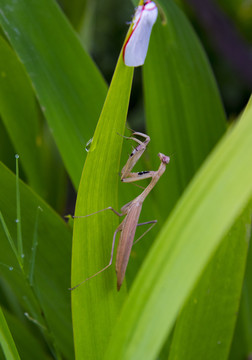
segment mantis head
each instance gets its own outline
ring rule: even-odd
[[[165,155],[161,153],[158,154],[158,155],[162,163],[167,164],[170,162],[170,157]]]

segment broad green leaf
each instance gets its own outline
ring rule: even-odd
[[[75,214],[77,216],[89,214],[110,206],[118,210],[118,197],[119,168],[122,142],[123,138],[119,135],[124,133],[124,129],[127,113],[133,73],[133,69],[125,66],[120,56],[95,133],[92,145],[85,164],[78,193]],[[90,358],[95,359],[101,359],[104,353],[125,294],[125,288],[117,294],[114,264],[110,269],[83,284],[72,292],[72,303],[75,349],[76,359]],[[74,226],[72,263],[72,286],[76,285],[88,277],[94,274],[109,263],[113,234],[118,224],[115,214],[107,212],[109,211],[85,218],[75,219]]]
[[[42,110],[47,120],[64,162],[75,187],[78,186],[85,155],[85,144],[93,135],[96,123],[100,113],[107,89],[104,81],[90,58],[84,51],[78,39],[56,3],[52,0],[30,1],[0,0],[0,23],[12,45],[25,67],[33,85]]]
[[[8,360],[20,359],[19,355],[14,342],[10,331],[7,323],[4,316],[2,309],[0,307],[0,342],[6,358]]]
[[[24,68],[14,52],[3,38],[0,38],[0,66],[1,70],[0,83],[0,111],[4,125],[12,142],[15,152],[7,145],[5,132],[1,131],[1,143],[4,147],[4,155],[1,160],[9,167],[10,163],[9,157],[13,162],[13,156],[16,151],[20,156],[22,169],[24,169],[26,181],[37,193],[48,201],[56,208],[61,210],[65,199],[65,191],[62,187],[66,180],[66,174],[63,169],[63,165],[59,158],[59,155],[47,126],[43,123],[30,81],[25,72]],[[60,196],[61,202],[57,201]]]
[[[247,248],[250,238],[250,233],[252,209],[250,204],[237,221],[223,241],[220,247],[205,270],[203,275],[190,297],[177,322],[171,352],[169,359],[178,358],[182,358],[186,355],[187,359],[203,358],[210,359],[214,358],[219,359],[225,359],[228,355],[236,321],[242,284],[244,275],[244,268],[247,255]],[[201,341],[195,346],[198,338]],[[249,108],[248,104],[246,112]],[[248,307],[244,306],[244,310]]]
[[[224,137],[196,175],[167,221],[144,263],[134,283],[112,335],[110,344],[105,359],[155,359],[158,354],[174,323],[179,311],[193,288],[204,268],[225,235],[241,212],[252,197],[252,170],[251,166],[252,146],[252,109],[249,109],[242,117],[237,125],[229,132]]]
[[[155,237],[162,224],[194,174],[226,129],[224,113],[216,84],[208,61],[200,43],[187,19],[173,1],[160,2],[159,16],[151,34],[150,43],[143,71],[146,122],[148,133],[152,139],[147,149],[149,163],[145,164],[140,170],[157,170],[159,160],[157,154],[161,152],[171,156],[171,161],[165,173],[144,203],[142,214],[142,221],[157,219],[159,224],[143,239],[144,245],[142,242],[133,249],[135,255],[133,262],[128,271],[128,277],[134,278]]]
[[[39,125],[38,113],[36,107],[35,98],[30,84],[22,66],[18,60],[15,54],[3,38],[0,37],[0,67],[1,71],[0,82],[0,111],[5,126],[12,141],[17,151],[21,156],[23,166],[30,184],[38,193],[45,194],[45,173],[41,166],[41,152],[42,140]]]
[[[171,156],[171,163],[169,167],[169,174],[166,181],[162,181],[155,194],[155,201],[158,202],[159,216],[165,218],[167,214],[172,208],[201,164],[223,134],[226,128],[224,112],[215,80],[208,61],[200,43],[187,19],[182,12],[173,1],[165,1],[159,0],[163,12],[159,12],[160,16],[153,30],[147,58],[143,68],[144,82],[145,107],[148,132],[152,138],[150,145],[150,156],[154,164],[158,163],[157,153],[162,152]]]
[[[67,289],[70,283],[71,231],[51,208],[20,181],[21,209],[22,230],[24,246],[24,259],[26,278],[20,270],[16,259],[1,225],[0,230],[1,251],[0,258],[1,276],[6,288],[5,293],[11,292],[17,298],[23,309],[23,313],[27,312],[31,318],[35,319],[39,323],[39,327],[51,347],[53,346],[56,352],[62,352],[66,358],[72,358],[73,354],[72,331],[70,307],[70,293]],[[1,190],[0,207],[4,220],[13,239],[16,240],[16,201],[15,188],[16,177],[0,162],[0,186]],[[38,243],[35,262],[34,287],[30,287],[27,280],[30,263],[36,216],[38,205],[43,211],[39,214],[37,231]]]
[[[216,359],[225,360],[228,356],[231,342],[237,317],[247,255],[248,245],[250,235],[248,231],[251,221],[252,209],[251,204],[249,206],[239,218],[222,242],[216,253],[208,265],[186,304],[176,323],[175,333],[173,338],[169,360],[176,359]]]

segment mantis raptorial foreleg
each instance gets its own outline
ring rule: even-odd
[[[134,132],[131,137],[124,137],[127,139],[133,140],[137,142],[138,146],[133,149],[126,164],[123,168],[121,172],[121,181],[124,182],[131,183],[129,182],[134,182],[145,179],[151,178],[155,175],[155,171],[149,171],[131,172],[131,171],[146,149],[147,146],[150,141],[150,137],[140,132]],[[134,137],[134,135],[144,137],[145,139],[143,142],[138,139]]]
[[[128,160],[121,172],[121,181],[125,182],[129,182],[127,178],[132,176],[132,175],[131,171],[146,149],[147,146],[150,141],[150,137],[140,132],[133,132],[132,136],[130,137],[124,137],[127,139],[133,140],[138,143],[138,146],[134,148],[130,155]],[[146,139],[143,142],[138,139],[134,137],[134,135],[142,137]],[[133,181],[137,181],[138,179],[134,180],[130,180]]]
[[[135,131],[132,135],[141,136],[145,138],[143,142],[132,136],[130,138],[138,143],[137,147],[132,152],[126,164],[123,168],[121,174],[121,180],[124,182],[132,182],[144,179],[151,178],[151,181],[141,194],[121,208],[121,213],[118,212],[111,207],[107,208],[85,216],[74,216],[74,218],[82,218],[93,215],[102,211],[108,210],[112,210],[116,215],[125,217],[116,230],[113,237],[110,260],[108,265],[90,277],[70,289],[73,290],[88,280],[99,274],[111,266],[113,257],[116,235],[120,230],[121,233],[117,249],[116,263],[117,283],[117,289],[119,290],[123,281],[128,262],[136,231],[136,227],[141,225],[152,224],[148,230],[135,241],[136,244],[156,223],[156,220],[150,221],[144,223],[138,224],[138,220],[141,212],[143,202],[149,193],[156,184],[164,172],[171,158],[160,153],[158,155],[160,159],[161,163],[157,171],[145,171],[133,173],[131,171],[145,150],[150,140],[149,136]]]

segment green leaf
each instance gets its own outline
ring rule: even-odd
[[[175,321],[179,311],[184,303],[214,251],[252,196],[252,170],[251,165],[252,147],[252,109],[248,109],[239,122],[221,141],[195,177],[169,218],[142,267],[137,277],[112,335],[106,359],[152,359],[156,358]]]
[[[12,292],[23,308],[23,313],[27,312],[29,316],[37,322],[50,347],[54,348],[56,352],[62,352],[66,358],[71,358],[73,354],[72,331],[70,307],[70,293],[68,289],[70,282],[71,231],[57,214],[42,200],[32,192],[30,188],[25,185],[20,181],[21,212],[24,253],[24,267],[25,275],[21,272],[16,259],[1,225],[0,227],[1,251],[0,258],[1,274],[5,284],[8,284],[6,292]],[[16,177],[0,162],[0,185],[1,189],[0,208],[12,239],[16,239],[16,204],[15,185]],[[34,287],[30,288],[28,280],[37,210],[38,206],[43,210],[39,215],[37,227],[38,244],[36,254],[34,273]]]
[[[117,190],[119,179],[119,168],[122,142],[125,124],[127,113],[133,73],[133,69],[125,66],[120,56],[96,130],[91,148],[85,163],[78,194],[75,213],[76,216],[89,214],[110,206],[118,210]],[[118,313],[125,295],[125,288],[117,295],[114,267],[83,284],[72,292],[72,303],[75,349],[76,359],[90,358],[95,359],[102,358]],[[72,261],[72,286],[75,286],[107,265],[109,261],[113,235],[118,223],[115,214],[105,212],[86,218],[75,219],[74,226]]]
[[[145,108],[148,132],[151,136],[152,140],[149,147],[152,163],[158,164],[157,152],[161,152],[171,155],[171,163],[166,181],[160,182],[155,194],[155,200],[158,204],[159,218],[166,218],[166,214],[171,210],[193,176],[199,167],[225,131],[226,127],[224,112],[214,77],[205,54],[191,26],[182,12],[173,1],[160,1],[162,10],[152,32],[150,44],[145,64],[143,68],[144,82]],[[166,192],[166,197],[162,196]]]
[[[1,0],[0,23],[12,45],[23,63],[32,82],[42,110],[47,120],[69,174],[76,188],[79,182],[85,154],[84,148],[87,141],[93,136],[94,128],[100,113],[107,89],[104,81],[91,59],[84,51],[78,39],[66,20],[55,1],[49,0],[42,0],[38,2],[34,0],[28,2],[24,0],[17,1]]]
[[[41,114],[37,105],[33,89],[22,65],[14,52],[3,38],[0,38],[0,65],[1,69],[0,84],[0,111],[4,125],[11,139],[16,152],[20,155],[22,169],[24,169],[26,181],[37,193],[49,202],[53,206],[61,210],[65,199],[65,187],[63,190],[61,185],[65,185],[66,174],[64,169],[54,142],[48,128],[42,121]],[[1,130],[1,143],[4,147],[4,155],[2,159],[5,164],[10,166],[10,159],[8,162],[7,154],[13,158],[14,150],[10,147],[6,141],[6,134]]]
[[[0,309],[0,342],[6,358],[8,360],[16,359],[20,359],[19,355],[14,342],[7,323],[1,308]]]
[[[0,112],[4,123],[10,137],[16,149],[22,156],[22,163],[31,186],[40,194],[44,188],[45,178],[41,169],[41,156],[39,142],[41,145],[41,140],[39,130],[39,122],[34,95],[27,77],[22,66],[18,60],[15,54],[5,40],[0,37],[0,67],[1,71],[0,80]]]
[[[225,116],[216,84],[208,61],[200,43],[187,19],[173,1],[160,2],[159,16],[151,34],[150,43],[143,71],[146,123],[151,140],[147,150],[146,163],[139,170],[154,170],[159,167],[157,154],[161,152],[172,157],[166,172],[145,202],[142,211],[141,221],[157,219],[159,224],[144,238],[144,242],[133,248],[134,255],[132,266],[128,268],[127,276],[133,279],[146,255],[147,254],[155,236],[194,174],[226,129]]]
[[[249,238],[248,227],[251,221],[252,210],[251,203],[234,225],[222,242],[216,253],[208,265],[186,304],[176,323],[175,333],[173,338],[169,360],[176,359],[226,359],[228,355],[236,321],[241,293],[247,254]]]
[[[10,329],[17,348],[20,355],[21,359],[36,359],[40,360],[51,359],[51,358],[46,351],[45,344],[41,340],[38,335],[39,331],[35,325],[32,327],[27,325],[27,320],[26,323],[19,320],[17,315],[13,315],[9,313],[5,308],[4,311],[4,315]]]
[[[252,301],[252,289],[251,285],[252,269],[252,247],[249,245],[247,264],[243,287],[242,295],[236,328],[232,345],[229,359],[232,360],[247,358],[252,352],[252,330],[251,326],[252,316],[252,311],[251,307]],[[247,228],[248,237],[250,237],[250,243],[251,245],[252,233],[251,221]],[[250,98],[250,102],[252,106],[252,104]]]

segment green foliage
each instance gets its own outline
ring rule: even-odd
[[[20,359],[19,355],[9,329],[3,313],[1,308],[0,311],[0,327],[1,331],[0,333],[1,341],[1,345],[4,352],[6,358],[9,359]]]
[[[64,212],[67,189],[66,173],[78,191],[75,215],[86,215],[110,206],[119,210],[119,205],[132,200],[139,191],[128,184],[120,184],[118,175],[127,158],[126,153],[129,146],[123,138],[129,103],[134,69],[125,67],[120,53],[109,90],[91,57],[84,51],[78,37],[60,8],[53,0],[29,1],[0,0],[0,23],[3,31],[0,38],[0,88],[1,142],[0,185],[0,243],[1,337],[2,354],[8,359],[32,358],[83,359],[226,359],[241,359],[251,352],[251,267],[248,263],[242,292],[250,236],[252,183],[252,107],[250,102],[241,116],[227,131],[226,121],[218,90],[206,56],[185,15],[172,1],[158,0],[160,17],[154,27],[143,73],[143,85],[147,132],[151,139],[148,154],[141,162],[141,170],[158,168],[158,151],[171,156],[171,162],[162,178],[144,204],[140,221],[159,219],[157,227],[134,247],[122,288],[117,293],[114,266],[71,292],[67,288],[76,285],[108,264],[113,234],[118,224],[115,214],[104,212],[89,217],[75,219],[73,229],[57,213]],[[70,8],[67,1],[62,2],[62,7],[76,29],[81,28],[89,3],[75,0]],[[20,155],[20,180],[11,170],[15,162],[13,150]],[[93,136],[91,147],[86,158],[85,145]],[[236,330],[236,319],[240,307]]]

